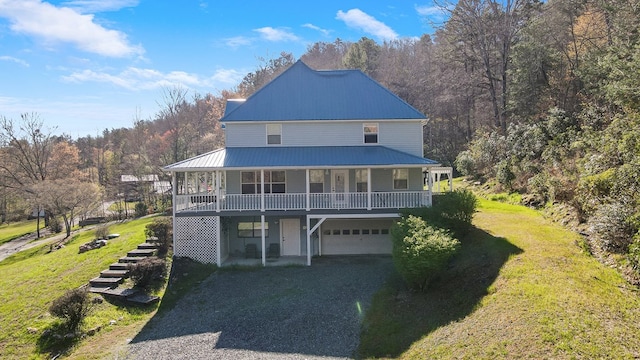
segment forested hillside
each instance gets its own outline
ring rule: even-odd
[[[354,68],[362,70],[428,116],[429,123],[424,128],[425,156],[456,167],[462,174],[497,184],[503,190],[525,193],[529,206],[562,203],[572,208],[591,236],[590,248],[620,255],[617,259],[635,269],[640,268],[640,78],[640,49],[638,28],[640,21],[640,0],[506,0],[460,0],[455,4],[441,3],[448,20],[432,35],[381,43],[365,38],[353,43],[340,40],[312,44],[300,58],[314,69]],[[38,186],[55,180],[62,189],[72,181],[99,185],[110,200],[120,193],[120,175],[163,175],[162,166],[223,146],[223,136],[219,121],[227,98],[247,97],[296,61],[294,55],[284,52],[277,58],[263,60],[255,71],[246,75],[238,87],[215,94],[196,94],[178,87],[164,89],[157,113],[151,119],[137,119],[131,128],[105,129],[101,135],[76,138],[52,135],[38,116],[26,110],[23,119],[1,118],[0,212],[5,220],[22,216],[40,202]]]

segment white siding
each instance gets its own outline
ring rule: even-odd
[[[422,127],[420,121],[397,121],[320,121],[298,122],[282,122],[282,146],[357,146],[364,145],[363,134],[363,122],[379,122],[378,144],[397,150],[422,157]],[[226,147],[261,147],[266,146],[266,123],[245,124],[241,123],[226,123]]]

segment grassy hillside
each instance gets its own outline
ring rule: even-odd
[[[29,233],[36,232],[36,224],[37,220],[29,220],[8,224],[4,224],[0,225],[0,245]],[[40,221],[40,227],[43,228],[44,226],[44,221]]]
[[[122,234],[119,238],[111,240],[105,247],[78,255],[78,247],[94,238],[93,232],[89,231],[76,235],[64,248],[49,253],[49,246],[39,247],[18,253],[0,262],[0,331],[0,355],[3,359],[24,358],[48,358],[50,349],[41,340],[42,332],[57,321],[48,314],[48,308],[52,301],[69,289],[76,288],[86,283],[119,258],[145,240],[144,228],[153,219],[147,218],[112,226],[110,232]],[[155,308],[126,308],[105,302],[96,305],[94,311],[87,320],[86,328],[103,327],[99,334],[119,331],[122,327],[148,317]],[[109,325],[111,320],[116,320],[116,325]]]
[[[640,326],[640,298],[637,289],[628,285],[616,271],[601,264],[581,251],[575,244],[578,236],[550,222],[536,212],[523,207],[482,200],[474,222],[476,229],[463,240],[463,249],[444,276],[426,294],[408,293],[397,278],[392,279],[387,287],[377,295],[365,321],[360,349],[362,357],[394,357],[414,359],[433,358],[606,358],[632,358],[640,356]]]

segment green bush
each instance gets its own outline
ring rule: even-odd
[[[166,256],[170,247],[172,239],[172,224],[170,218],[156,218],[153,222],[147,225],[145,232],[148,238],[152,238],[154,237],[158,239],[153,241],[158,244],[158,256]]]
[[[148,206],[143,202],[137,202],[135,206],[135,217],[138,218],[144,216],[148,214]]]
[[[149,288],[156,282],[163,279],[167,273],[167,265],[165,260],[155,257],[149,257],[141,260],[134,264],[129,264],[129,275],[135,286],[142,288]]]
[[[460,247],[460,242],[452,237],[447,231],[430,226],[422,219],[412,215],[403,218],[394,225],[391,230],[393,245],[393,258],[396,268],[409,287],[416,290],[424,291],[432,280],[443,270],[452,256],[456,254]]]
[[[430,224],[444,229],[452,231],[456,238],[460,238],[466,234],[472,228],[472,220],[477,208],[477,199],[471,191],[466,189],[461,189],[451,192],[447,192],[441,195],[433,196],[433,206],[415,209],[408,209],[404,210],[404,215],[412,215],[417,216],[425,220]]]
[[[96,227],[94,231],[95,237],[97,239],[107,239],[110,232],[109,226],[107,225],[100,225]]]
[[[589,220],[590,229],[591,229],[599,246],[606,251],[616,253],[625,253],[628,251],[633,239],[634,234],[638,231],[637,224],[634,224],[633,208],[629,204],[617,203],[612,203],[599,206]]]
[[[83,288],[69,290],[60,297],[53,301],[49,309],[51,314],[64,320],[67,330],[71,332],[76,332],[90,311],[90,302],[87,290]]]

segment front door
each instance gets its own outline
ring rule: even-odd
[[[281,219],[281,240],[282,256],[300,256],[300,219]]]
[[[332,170],[332,186],[333,204],[338,206],[347,204],[348,182],[348,170]]]

